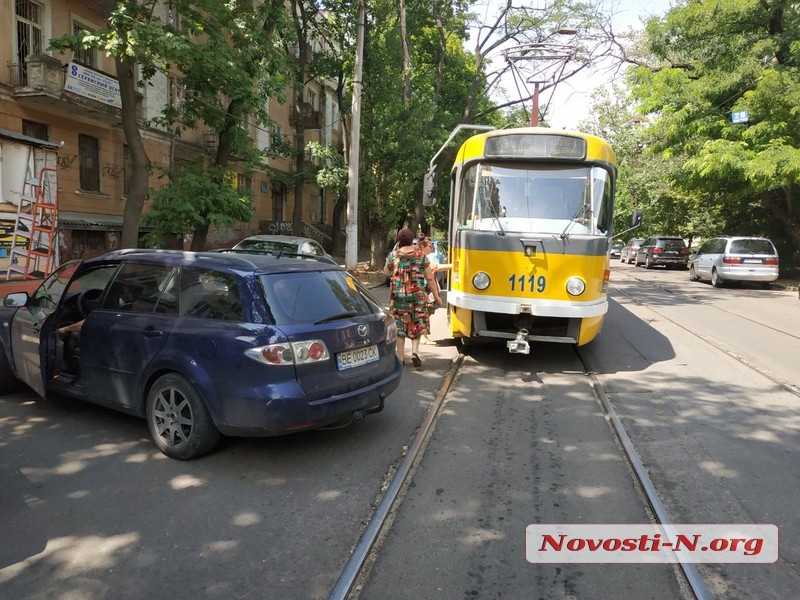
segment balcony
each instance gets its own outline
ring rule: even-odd
[[[88,116],[110,123],[119,123],[121,116],[121,105],[117,79],[109,75],[86,66],[73,62],[63,65],[60,60],[48,55],[29,55],[23,63],[10,64],[13,97],[20,104],[41,110],[66,116]]]
[[[291,125],[295,128],[298,124],[304,129],[321,129],[322,125],[321,112],[313,108],[313,106],[302,101],[299,105],[295,105],[295,109],[293,114],[289,120]]]

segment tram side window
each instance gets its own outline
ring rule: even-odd
[[[596,229],[603,233],[608,233],[611,227],[613,214],[611,180],[606,170],[595,166],[592,170],[594,197],[592,200],[592,204],[596,211],[597,216],[596,225]]]
[[[466,171],[458,198],[457,211],[457,217],[460,228],[472,228],[472,224],[474,216],[473,206],[474,202],[476,180],[476,176],[479,171],[478,166],[474,166]]]

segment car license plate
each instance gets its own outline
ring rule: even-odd
[[[751,264],[761,264],[763,263],[762,259],[743,259],[742,263]]]
[[[348,351],[337,354],[337,365],[339,370],[345,370],[367,364],[373,362],[378,361],[380,357],[377,345],[372,345],[366,347]]]

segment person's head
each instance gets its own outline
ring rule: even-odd
[[[433,248],[432,240],[428,237],[423,234],[418,237],[417,245],[419,249],[424,251],[426,254],[432,252]]]
[[[413,245],[414,235],[410,229],[406,228],[403,228],[398,231],[397,238],[398,246],[401,247],[409,246]]]
[[[499,187],[499,182],[495,182],[491,190],[490,197],[490,199],[494,202],[498,202],[499,200],[499,196],[500,192]]]

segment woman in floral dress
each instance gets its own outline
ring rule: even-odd
[[[424,252],[414,245],[414,237],[411,229],[403,228],[397,234],[398,246],[387,257],[384,273],[390,277],[390,310],[396,321],[398,330],[396,352],[405,365],[405,338],[411,339],[412,353],[411,357],[414,367],[420,367],[422,363],[418,355],[421,336],[430,330],[429,317],[425,287],[426,279],[434,295],[434,301],[441,307],[442,303],[434,278],[434,273]]]

